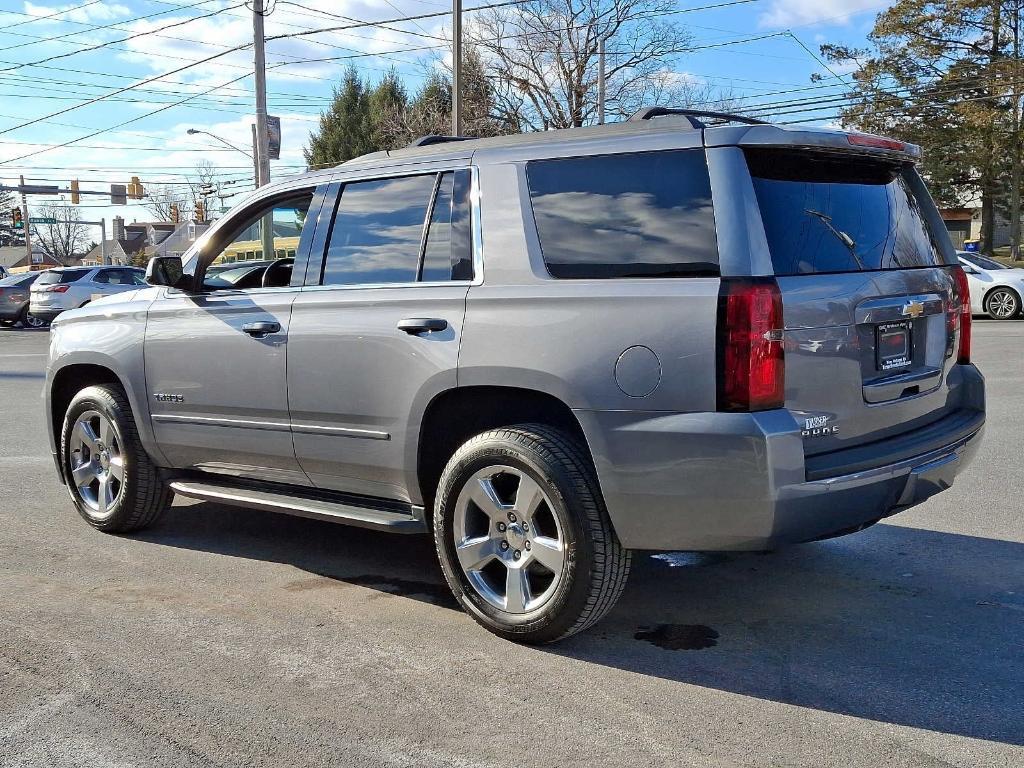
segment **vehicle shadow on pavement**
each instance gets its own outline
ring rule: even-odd
[[[970,737],[1024,746],[1024,544],[889,525],[878,525],[859,534],[770,553],[653,556],[638,552],[625,594],[610,615],[593,629],[540,651],[654,677],[797,706]],[[431,539],[425,536],[398,536],[297,518],[202,503],[176,507],[158,526],[138,538],[164,545],[290,564],[311,574],[411,598],[444,608],[457,608],[439,572]]]

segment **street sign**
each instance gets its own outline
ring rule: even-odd
[[[267,115],[267,137],[268,159],[280,159],[281,137],[281,123],[279,117]]]
[[[29,223],[36,224],[57,224],[57,219],[52,217],[29,217]]]
[[[55,195],[59,193],[59,186],[55,185],[30,185],[22,184],[18,186],[18,191],[23,194]]]

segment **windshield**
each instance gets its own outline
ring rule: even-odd
[[[67,269],[59,271],[52,270],[41,273],[37,280],[38,285],[58,284],[56,283],[64,284],[74,282],[88,274],[91,269]]]
[[[942,265],[942,257],[927,223],[925,206],[932,206],[931,200],[920,200],[912,187],[914,168],[885,160],[780,149],[748,149],[746,153],[776,275],[897,269]]]
[[[990,259],[967,252],[959,252],[958,254],[961,259],[976,267],[986,270],[1000,270],[1009,269],[1005,265]]]
[[[31,273],[29,274],[17,274],[1,279],[0,280],[0,287],[21,286],[29,284],[35,280],[37,273]]]

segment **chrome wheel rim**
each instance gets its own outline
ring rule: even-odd
[[[1016,297],[1007,291],[998,290],[989,297],[989,310],[992,315],[999,319],[1007,319],[1013,317],[1017,311],[1017,302]]]
[[[31,314],[27,314],[25,317],[25,325],[32,328],[38,328],[43,326],[45,321]]]
[[[82,501],[96,519],[105,519],[111,515],[123,489],[124,481],[124,465],[121,441],[112,423],[98,411],[90,410],[78,416],[70,435],[68,460],[72,481]]]
[[[524,614],[541,608],[553,597],[563,577],[565,562],[565,536],[548,496],[537,481],[524,471],[507,465],[492,465],[475,473],[465,484],[456,502],[453,530],[455,550],[459,565],[474,591],[492,607],[510,614]]]

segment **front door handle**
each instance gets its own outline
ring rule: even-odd
[[[446,320],[437,318],[407,318],[400,321],[397,326],[399,330],[403,331],[411,335],[416,335],[427,332],[433,332],[442,331],[448,328],[448,324]]]
[[[261,321],[248,323],[242,325],[242,331],[256,338],[262,338],[268,335],[280,332],[281,328],[280,323],[272,321]]]

